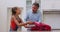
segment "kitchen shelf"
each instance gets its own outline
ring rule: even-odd
[[[43,10],[43,14],[60,14],[60,10],[56,10],[55,8],[55,10],[53,9],[49,10],[51,9],[47,10]]]

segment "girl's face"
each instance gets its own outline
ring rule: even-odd
[[[19,8],[17,8],[16,12],[18,15],[21,14],[21,9]]]

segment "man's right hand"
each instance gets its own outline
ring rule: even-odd
[[[31,21],[27,21],[27,24],[33,24],[33,22]]]

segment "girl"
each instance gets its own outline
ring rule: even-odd
[[[22,19],[20,18],[19,17],[20,13],[21,15],[21,11],[19,7],[13,7],[12,9],[12,13],[11,22],[10,31],[17,31],[18,27],[20,27],[26,25],[28,23],[23,23]]]

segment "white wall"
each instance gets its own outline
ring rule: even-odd
[[[41,8],[44,9],[60,9],[60,0],[41,0]]]
[[[7,8],[10,7],[16,6],[21,7],[25,7],[23,8],[24,10],[24,14],[26,10],[25,11],[26,7],[26,0],[0,0],[0,22],[1,20],[0,25],[0,32],[7,32],[7,23],[8,25],[7,21],[8,23],[7,18]]]

